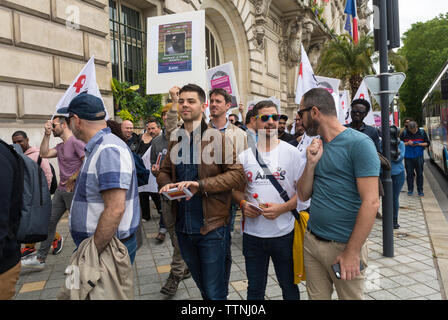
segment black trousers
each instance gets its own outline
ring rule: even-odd
[[[149,220],[151,216],[150,213],[150,203],[149,196],[153,200],[158,212],[158,214],[162,214],[161,203],[160,194],[156,193],[144,192],[140,192],[139,195],[140,204],[142,212],[142,218],[146,220]]]

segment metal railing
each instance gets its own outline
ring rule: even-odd
[[[146,33],[139,29],[125,24],[116,20],[110,19],[110,31],[112,55],[111,57],[113,77],[117,78],[120,81],[127,81],[134,84],[138,81],[138,76],[144,65],[144,60],[146,41]]]

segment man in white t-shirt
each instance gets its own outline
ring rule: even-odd
[[[254,156],[255,148],[248,148],[238,156],[247,177],[247,184],[245,193],[233,191],[234,200],[238,202],[243,211],[242,227],[243,231],[243,250],[248,280],[247,300],[264,300],[268,272],[269,260],[272,258],[277,278],[285,300],[300,300],[298,286],[294,284],[293,261],[292,251],[294,232],[294,217],[290,210],[295,209],[297,204],[296,185],[299,175],[300,166],[298,149],[291,145],[278,139],[277,131],[279,116],[275,104],[271,101],[266,100],[258,103],[254,106],[254,115],[256,119],[256,128],[258,135],[258,141],[256,147],[259,155],[291,199],[285,203],[277,190],[272,184]],[[249,204],[262,204],[266,207],[259,211]]]

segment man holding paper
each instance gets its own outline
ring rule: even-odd
[[[161,195],[161,202],[163,222],[169,234],[173,248],[173,250],[170,273],[165,285],[161,288],[160,292],[165,295],[172,296],[176,294],[180,281],[187,278],[192,277],[181,255],[177,238],[175,231],[175,215],[172,214],[171,205],[171,201]],[[150,161],[152,164],[151,171],[154,176],[157,177],[162,162],[166,157],[171,134],[177,127],[177,122],[178,118],[177,107],[174,109],[172,103],[168,103],[162,110],[162,118],[164,125],[163,133],[154,138],[151,149]],[[177,98],[180,88],[176,86],[170,89],[171,98]]]
[[[181,191],[187,187],[194,196],[172,201],[172,212],[176,219],[175,227],[181,253],[204,299],[217,300],[225,300],[227,292],[226,284],[225,259],[230,234],[228,225],[230,218],[229,211],[232,198],[232,189],[244,187],[245,177],[242,167],[236,163],[236,157],[235,152],[226,152],[226,140],[224,135],[217,130],[208,128],[203,118],[203,113],[206,107],[206,96],[202,88],[193,84],[188,84],[181,88],[178,95],[173,95],[173,108],[177,109],[178,103],[182,119],[184,123],[180,130],[176,131],[176,136],[172,137],[165,157],[156,180],[161,187],[160,194],[176,187]]]

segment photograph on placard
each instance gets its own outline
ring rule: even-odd
[[[158,73],[180,72],[185,71],[192,71],[192,52],[191,48],[192,28],[192,24],[191,20],[186,22],[175,23],[160,25],[159,28],[159,50]]]

